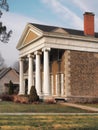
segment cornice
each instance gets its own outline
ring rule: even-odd
[[[47,33],[49,32],[44,32],[43,36],[46,37],[58,38],[63,39],[67,39],[74,40],[83,41],[87,42],[85,41],[89,42],[93,42],[98,43],[98,38],[96,38],[92,36],[93,37],[89,36],[81,36],[68,34],[65,35],[64,33],[55,33],[57,32],[53,33],[55,32]]]

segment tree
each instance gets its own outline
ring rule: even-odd
[[[32,86],[30,92],[29,98],[29,102],[32,102],[39,101],[39,95],[38,97],[35,87],[36,86]]]
[[[15,94],[14,93],[14,86],[12,81],[10,79],[9,86],[9,95]]]
[[[10,36],[11,38],[12,31],[11,29],[8,33],[7,31],[7,27],[5,25],[4,27],[1,21],[0,24],[0,41],[4,43],[8,43]],[[4,11],[9,11],[9,6],[7,2],[7,0],[0,0],[0,8],[6,10]],[[0,19],[2,15],[3,14],[1,10],[0,11]]]

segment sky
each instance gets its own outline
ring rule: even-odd
[[[19,53],[16,47],[24,29],[27,23],[36,23],[48,25],[57,26],[74,29],[81,30],[83,30],[83,16],[84,12],[93,12],[95,15],[95,31],[98,32],[98,25],[97,27],[98,19],[98,0],[7,0],[7,2],[9,5],[9,12],[7,12],[3,10],[3,14],[0,20],[3,22],[3,25],[6,25],[9,32],[9,30],[11,30],[13,31],[12,36],[10,39],[9,43],[5,44],[0,42],[0,52],[5,61],[5,62],[7,65],[8,66],[13,66],[13,65],[17,60],[18,62]]]

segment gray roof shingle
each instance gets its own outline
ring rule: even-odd
[[[3,68],[0,72],[0,79],[8,72],[12,69],[10,67],[8,68]]]
[[[34,23],[29,23],[32,25],[41,30],[45,32],[51,32],[56,29],[59,28],[61,28],[67,32],[72,35],[85,36],[84,33],[84,31],[80,30],[71,29],[60,27],[47,25],[36,24]],[[95,33],[95,37],[98,38],[98,33]]]

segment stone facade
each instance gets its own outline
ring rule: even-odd
[[[71,51],[70,54],[70,78],[71,94],[73,96],[98,96],[98,54],[94,53],[85,52],[75,51]]]
[[[68,61],[69,63],[69,73],[68,71],[69,77],[68,79],[69,85],[66,86],[68,86],[70,95],[67,96],[72,97],[86,97],[84,98],[89,97],[98,97],[98,53],[85,52],[77,51],[70,51],[70,57]]]
[[[66,98],[73,98],[73,101],[75,97],[82,98],[80,97],[91,98],[98,98],[98,53],[86,52],[79,51],[61,50],[62,52],[62,54],[59,61],[57,61],[57,51],[55,54],[56,57],[51,58],[53,59],[53,60],[50,67],[51,73],[53,76],[53,87],[54,91],[53,95],[56,95],[56,78],[55,78],[57,74],[64,74],[64,85],[63,83],[64,90],[64,94]],[[59,85],[60,87],[60,84]]]

